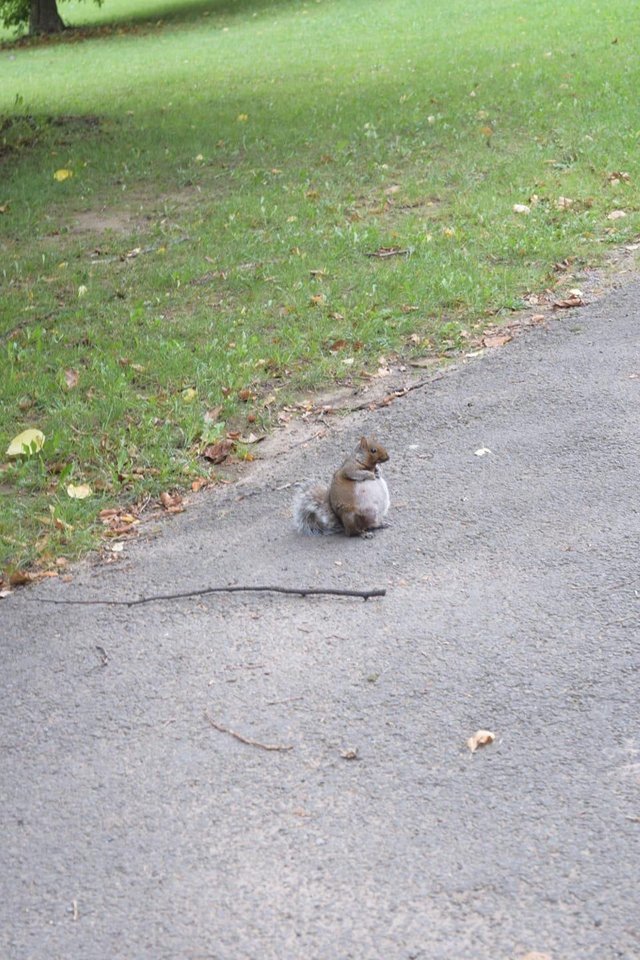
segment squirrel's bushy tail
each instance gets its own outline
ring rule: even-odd
[[[320,484],[314,484],[297,492],[293,507],[293,517],[296,530],[303,534],[328,534],[335,533],[342,529],[342,524],[332,509],[329,501],[328,488]]]

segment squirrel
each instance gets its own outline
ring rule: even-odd
[[[329,487],[316,483],[299,492],[294,503],[294,525],[299,532],[305,534],[330,534],[342,531],[348,536],[372,537],[371,530],[381,527],[390,504],[387,484],[381,474],[379,464],[389,460],[387,450],[374,439],[363,436],[355,450],[334,474]]]

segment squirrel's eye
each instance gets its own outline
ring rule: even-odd
[[[376,454],[377,452],[377,448],[373,447],[371,449],[371,453]]]

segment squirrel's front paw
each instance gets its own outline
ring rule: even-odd
[[[363,531],[360,535],[362,539],[371,539],[374,537],[374,533],[372,531],[368,530],[367,531]]]

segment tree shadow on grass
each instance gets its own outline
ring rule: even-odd
[[[116,19],[101,23],[75,25],[67,22],[64,32],[34,36],[25,35],[0,42],[0,49],[10,49],[67,43],[73,43],[127,33],[142,34],[157,30],[166,24],[193,23],[205,17],[228,19],[262,11],[275,10],[291,5],[293,0],[189,0],[185,2],[178,0],[157,0],[153,7]],[[64,7],[61,11],[64,19]]]

